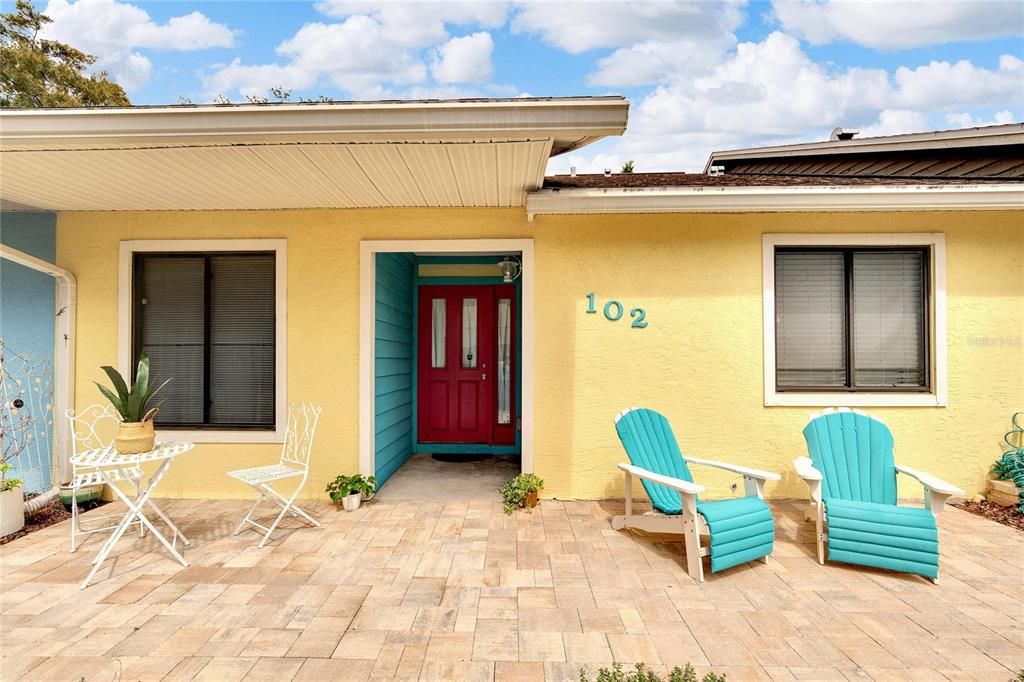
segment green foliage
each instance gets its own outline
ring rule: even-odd
[[[1004,435],[1004,440],[1010,448],[995,463],[991,470],[998,479],[1012,481],[1016,484],[1019,494],[1019,509],[1024,515],[1024,427],[1018,422],[1019,418],[1024,417],[1024,412],[1017,412],[1010,418],[1013,428]]]
[[[509,479],[502,488],[498,489],[504,501],[504,510],[506,514],[511,514],[516,509],[524,506],[525,497],[530,492],[543,490],[544,484],[543,480],[533,474],[524,473]]]
[[[623,165],[620,171],[620,173],[626,174],[630,174],[634,172],[634,160],[627,160]]]
[[[644,663],[637,663],[633,671],[627,673],[623,669],[621,664],[616,663],[610,668],[604,667],[600,668],[595,682],[697,682],[698,678],[695,670],[688,662],[683,668],[675,667],[670,671],[667,678],[663,678],[647,668]],[[701,680],[701,682],[726,682],[726,676],[708,672]],[[585,671],[581,669],[579,678],[580,682],[590,682]]]
[[[127,96],[121,86],[109,80],[106,71],[89,76],[85,74],[86,68],[95,62],[96,58],[61,42],[38,38],[44,25],[53,22],[49,17],[36,10],[28,0],[17,0],[14,12],[0,14],[0,108],[25,107],[131,106]]]
[[[343,499],[351,494],[358,493],[367,498],[372,495],[376,486],[376,480],[374,476],[364,477],[360,474],[349,476],[339,475],[331,482],[326,486],[325,490],[329,495],[333,503],[337,504],[342,502]]]
[[[116,392],[96,382],[97,387],[116,409],[123,421],[132,423],[145,421],[152,416],[147,408],[150,399],[172,379],[168,379],[156,387],[152,386],[149,381],[149,357],[144,351],[140,357],[132,387],[129,389],[124,379],[119,372],[110,366],[102,366],[103,371],[109,376]],[[158,408],[162,401],[151,409]]]
[[[10,478],[6,476],[7,472],[11,470],[13,466],[9,461],[2,461],[0,464],[0,492],[5,492],[16,489],[21,487],[23,483],[22,479],[16,478]]]

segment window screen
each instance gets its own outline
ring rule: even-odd
[[[183,254],[136,254],[134,266],[134,337],[135,362],[143,350],[150,356],[151,373],[156,380],[173,379],[160,393],[164,401],[156,420],[161,427],[274,428],[275,409],[275,253],[251,253]]]
[[[919,249],[779,249],[775,255],[776,334],[776,382],[778,390],[922,390],[928,388],[928,331],[927,250]]]

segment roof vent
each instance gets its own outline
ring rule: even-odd
[[[721,176],[725,175],[725,166],[721,165],[711,165],[708,170],[708,176]]]
[[[852,140],[860,131],[857,129],[836,127],[832,132],[830,137],[830,141],[845,141]]]
[[[576,166],[571,166],[570,169],[570,177],[576,177],[577,173],[576,168]]]
[[[604,171],[604,176],[606,177],[610,177],[612,172],[610,168],[605,168]]]

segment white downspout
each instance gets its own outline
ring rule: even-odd
[[[54,405],[53,410],[54,432],[53,461],[52,465],[57,477],[52,476],[53,486],[51,490],[36,497],[26,503],[26,512],[35,511],[56,499],[59,494],[59,484],[70,480],[70,425],[65,413],[74,407],[75,341],[77,288],[75,276],[68,270],[9,246],[0,244],[0,257],[54,277],[57,282],[57,304],[55,332]]]

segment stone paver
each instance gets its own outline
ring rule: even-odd
[[[800,502],[771,502],[777,522],[777,549],[768,564],[754,563],[711,575],[703,585],[688,579],[681,543],[671,537],[612,531],[609,518],[622,510],[621,502],[543,502],[533,514],[504,515],[497,500],[420,501],[384,495],[352,514],[321,504],[308,504],[325,524],[319,531],[288,520],[265,550],[256,550],[256,534],[230,535],[248,505],[241,501],[178,500],[161,503],[195,543],[184,551],[191,565],[180,568],[151,537],[124,539],[91,587],[77,588],[102,540],[94,536],[77,554],[69,553],[65,523],[0,547],[0,669],[3,679],[246,680],[577,680],[582,667],[593,677],[599,664],[644,662],[658,673],[690,661],[698,671],[726,673],[731,682],[753,680],[1009,680],[1024,664],[1024,534],[949,507],[940,520],[942,576],[938,586],[918,577],[836,564],[818,565],[814,559],[813,528],[803,521]]]

